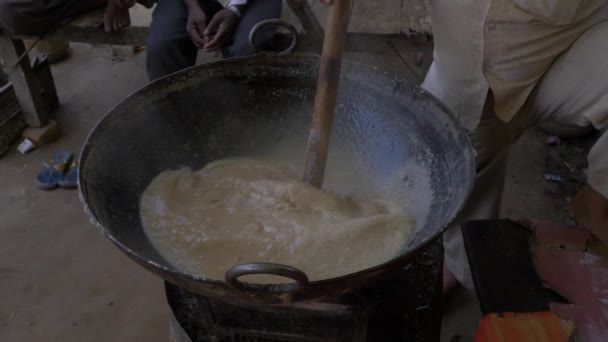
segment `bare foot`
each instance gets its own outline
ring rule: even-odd
[[[104,16],[104,28],[106,32],[114,32],[129,26],[131,22],[130,21],[129,8],[120,8],[112,1],[108,1],[108,2]]]

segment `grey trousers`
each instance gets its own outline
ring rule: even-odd
[[[187,7],[182,0],[160,0],[154,12],[147,47],[147,71],[149,78],[153,80],[191,66],[195,64],[198,49],[192,42],[186,28],[188,13]],[[282,0],[250,0],[234,33],[232,43],[223,50],[224,57],[235,57],[251,55],[254,51],[249,45],[248,38],[251,28],[261,20],[279,18],[281,14]],[[258,45],[265,49],[271,49],[275,31],[270,28],[260,32],[256,38]],[[202,8],[210,20],[213,15],[224,7],[215,0],[199,0]]]
[[[13,34],[34,35],[41,35],[47,32],[54,26],[62,21],[79,14],[93,9],[103,4],[103,1],[97,0],[48,0],[44,1],[40,0],[0,0],[0,29],[3,27]]]

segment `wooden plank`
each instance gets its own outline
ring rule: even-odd
[[[91,27],[102,28],[104,23],[104,18],[105,8],[98,8],[98,9],[85,13],[68,20],[66,24],[61,26],[89,28]]]
[[[59,101],[57,93],[53,76],[51,70],[49,61],[47,55],[42,57],[36,57],[32,67],[37,80],[41,90],[41,95],[49,111],[49,112],[57,109],[59,105]]]
[[[102,27],[97,27],[75,26],[68,25],[62,26],[47,34],[44,38],[46,40],[68,41],[70,42],[96,44],[117,45],[125,45],[142,46],[146,45],[146,41],[149,29],[146,27],[128,27],[118,32],[106,33]],[[36,39],[36,37],[17,35],[16,37],[20,39]]]
[[[149,29],[146,27],[128,27],[116,32],[106,33],[103,28],[103,21],[104,9],[99,9],[74,18],[63,23],[43,37],[46,40],[68,41],[70,42],[115,45],[127,45],[142,46],[146,45],[146,41]],[[21,39],[37,39],[38,37],[19,35],[15,35],[14,38]]]
[[[10,144],[20,136],[25,127],[25,123],[16,97],[12,86],[9,82],[0,88],[0,155],[2,155],[8,148]]]
[[[124,45],[145,46],[148,33],[148,28],[140,27],[132,27],[116,33],[106,33],[100,29],[92,28],[72,27],[70,30],[66,27],[58,30],[54,33],[48,34],[48,39],[83,43],[117,45]],[[401,40],[405,41],[416,39],[415,37],[408,37],[402,34],[348,33],[347,38],[345,52],[354,52],[373,53],[377,54],[394,52],[389,43],[395,40]],[[317,53],[321,52],[317,46],[316,38],[306,35],[300,35],[298,46],[296,52]],[[289,35],[281,33],[277,35],[278,46],[288,46],[291,39]],[[18,36],[19,38],[28,39],[32,39],[32,37],[24,36]]]
[[[21,111],[19,104],[14,92],[13,87],[11,83],[8,83],[1,87],[0,88],[0,122],[1,122],[13,116],[17,112]]]
[[[2,87],[3,87],[10,82],[9,81],[8,77],[4,71],[4,68],[2,64],[2,60],[0,58],[0,94],[2,91]]]
[[[44,39],[57,40],[61,40],[73,42],[98,44],[117,45],[125,45],[142,46],[146,45],[146,41],[148,34],[148,28],[142,27],[129,27],[117,32],[107,33],[100,27],[86,27],[64,26],[54,31]]]
[[[26,125],[20,112],[18,111],[9,116],[6,120],[0,121],[0,156],[7,151],[11,143],[21,136],[21,134]]]
[[[14,90],[22,109],[26,123],[32,127],[39,127],[43,126],[47,123],[49,114],[51,110],[43,95],[43,90],[32,67],[28,56],[23,57],[16,67],[12,67],[17,63],[18,59],[25,51],[25,46],[23,41],[14,39],[6,32],[0,32],[0,56],[4,61],[5,71],[12,83]]]

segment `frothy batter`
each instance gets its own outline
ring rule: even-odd
[[[393,259],[405,245],[414,224],[412,216],[398,204],[386,200],[349,198],[319,190],[294,178],[281,168],[264,162],[244,159],[227,159],[213,162],[197,172],[187,168],[163,172],[154,179],[142,195],[140,208],[142,224],[146,234],[160,254],[180,271],[194,275],[223,280],[225,272],[234,265],[247,262],[271,262],[294,266],[306,272],[311,280],[327,279],[359,271]]]

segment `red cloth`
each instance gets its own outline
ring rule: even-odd
[[[534,262],[539,278],[551,288],[567,299],[572,303],[583,304],[590,303],[594,301],[608,301],[608,261],[597,256],[584,252],[567,251],[552,247],[548,247],[541,245],[533,246],[533,254]]]
[[[608,332],[608,306],[597,301],[596,303],[583,305],[575,305],[555,303],[551,303],[551,311],[561,318],[565,320],[573,322],[576,328],[576,333],[580,340],[586,342],[604,342],[608,341],[608,335],[605,333]]]
[[[528,220],[521,222],[524,225],[534,233],[535,240],[538,245],[559,247],[567,250],[586,251],[588,243],[593,239],[593,236],[588,232],[582,229],[546,221],[537,221]]]
[[[532,252],[538,276],[547,285],[573,304],[551,303],[551,311],[564,320],[573,322],[576,328],[576,332],[581,341],[590,342],[608,342],[608,258],[606,258],[606,246],[600,243],[589,233],[581,229],[548,222],[536,221],[527,221],[525,225],[534,232],[536,245],[532,245]]]

